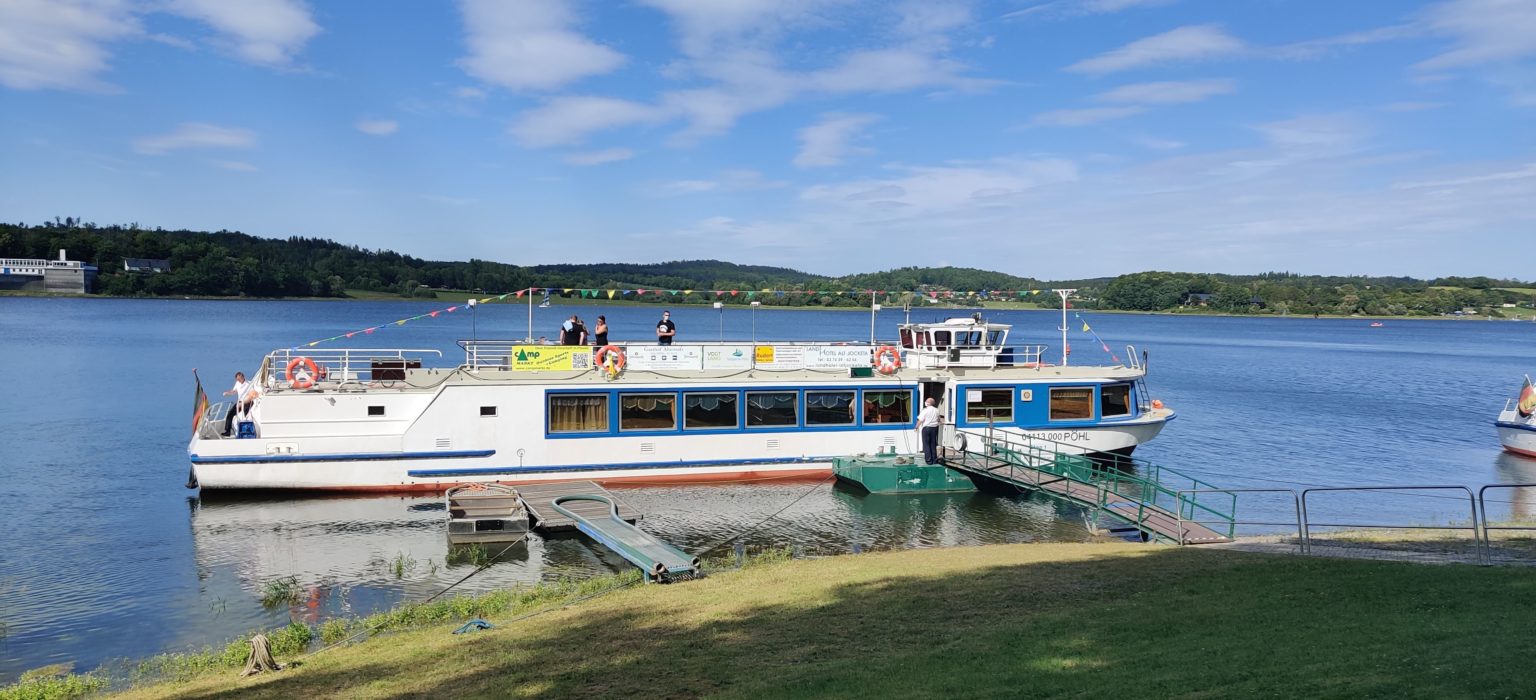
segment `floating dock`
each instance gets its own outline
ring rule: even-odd
[[[604,497],[613,503],[622,522],[633,523],[641,519],[642,515],[593,481],[572,481],[566,482],[518,485],[515,489],[528,510],[534,529],[546,532],[577,530],[577,520],[553,508],[554,501],[560,497],[580,495],[595,495]],[[602,503],[590,501],[574,501],[563,506],[568,511],[587,518],[607,518],[610,514],[610,507]]]
[[[910,455],[882,454],[873,456],[865,455],[835,458],[833,462],[833,471],[840,480],[856,484],[872,494],[886,495],[975,491],[975,485],[967,475],[940,464],[922,464],[920,456]]]

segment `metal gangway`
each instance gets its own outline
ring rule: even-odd
[[[1183,544],[1225,543],[1234,540],[1236,495],[1222,492],[1209,484],[1166,467],[1127,457],[1096,460],[1083,455],[1080,448],[1049,440],[995,430],[973,431],[952,429],[939,460],[948,467],[985,480],[992,480],[1028,491],[1046,494],[1124,523],[1141,532],[1146,539]]]
[[[579,531],[610,549],[641,569],[650,581],[665,581],[696,576],[701,570],[700,560],[645,532],[627,521],[620,513],[617,501],[610,496],[592,493],[557,496],[551,502],[552,509],[573,521]],[[604,504],[608,507],[607,515],[583,514],[565,506],[570,503],[583,501]]]

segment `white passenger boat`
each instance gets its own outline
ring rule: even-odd
[[[1536,389],[1528,375],[1520,392],[1515,398],[1507,400],[1505,406],[1495,423],[1503,448],[1511,452],[1527,456],[1536,457]]]
[[[927,397],[936,399],[948,425],[1019,433],[1059,442],[1069,452],[1123,455],[1156,436],[1175,414],[1148,396],[1145,367],[1131,347],[1126,365],[1072,366],[1067,353],[1051,354],[1045,345],[1011,345],[1010,326],[976,318],[901,325],[897,344],[843,343],[711,343],[669,346],[622,344],[601,348],[535,345],[520,341],[460,341],[465,359],[451,366],[433,367],[437,350],[284,349],[268,354],[254,380],[262,387],[243,439],[222,436],[223,420],[205,419],[187,446],[195,483],[205,489],[296,489],[366,491],[441,490],[466,483],[514,483],[580,479],[607,482],[674,482],[826,476],[834,457],[883,451],[920,452],[913,420]],[[206,417],[223,418],[223,404],[209,407]]]

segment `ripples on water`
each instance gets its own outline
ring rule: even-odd
[[[363,615],[405,600],[423,599],[474,569],[472,562],[450,558],[441,503],[433,497],[198,499],[182,488],[191,398],[190,368],[197,366],[214,397],[236,369],[251,370],[268,349],[431,310],[438,304],[0,299],[0,356],[7,359],[8,400],[0,403],[1,509],[8,517],[0,549],[0,683],[36,665],[75,660],[83,670],[114,657],[196,648],[297,619],[312,622],[334,615]],[[1127,342],[1150,352],[1152,390],[1181,416],[1137,455],[1228,487],[1388,483],[1536,482],[1536,461],[1499,453],[1490,420],[1530,366],[1536,323],[1397,321],[1373,330],[1362,320],[1240,319],[1098,314],[1092,324],[1122,358]],[[752,483],[616,489],[644,515],[643,528],[692,552],[762,524],[743,539],[747,548],[790,547],[805,555],[1007,542],[1080,540],[1087,537],[1082,511],[1045,499],[971,494],[869,497],[829,483],[772,481]],[[529,539],[461,587],[466,593],[621,570],[622,559],[576,535]],[[1461,501],[1432,496],[1341,494],[1318,498],[1316,516],[1364,522],[1466,518]],[[757,313],[756,332],[760,339],[857,339],[868,335],[868,316],[856,312]],[[395,327],[368,339],[369,345],[447,348],[469,332],[465,318]],[[1016,324],[1015,341],[1059,344],[1058,315],[1002,311],[991,318]],[[524,307],[492,306],[479,311],[480,337],[520,337],[526,332]],[[605,308],[616,338],[648,337],[659,309]],[[722,316],[711,309],[673,308],[683,338],[717,339]],[[297,606],[265,611],[258,602],[267,583],[292,576],[304,591]],[[1489,494],[1494,518],[1536,514],[1527,494]],[[1265,519],[1291,517],[1284,501],[1257,497],[1241,506],[1242,515]],[[725,339],[750,339],[750,311],[731,309],[723,316]],[[1073,362],[1102,363],[1102,352],[1074,332]],[[570,308],[536,310],[535,335],[547,334]],[[899,309],[880,312],[882,332],[903,319]],[[945,311],[915,311],[914,321],[939,320]],[[803,495],[804,499],[765,524],[764,519]]]

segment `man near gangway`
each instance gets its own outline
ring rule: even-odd
[[[930,397],[926,399],[924,407],[918,415],[915,428],[919,434],[924,454],[924,464],[938,464],[938,445],[939,433],[943,420],[942,416],[936,406],[936,400]]]

